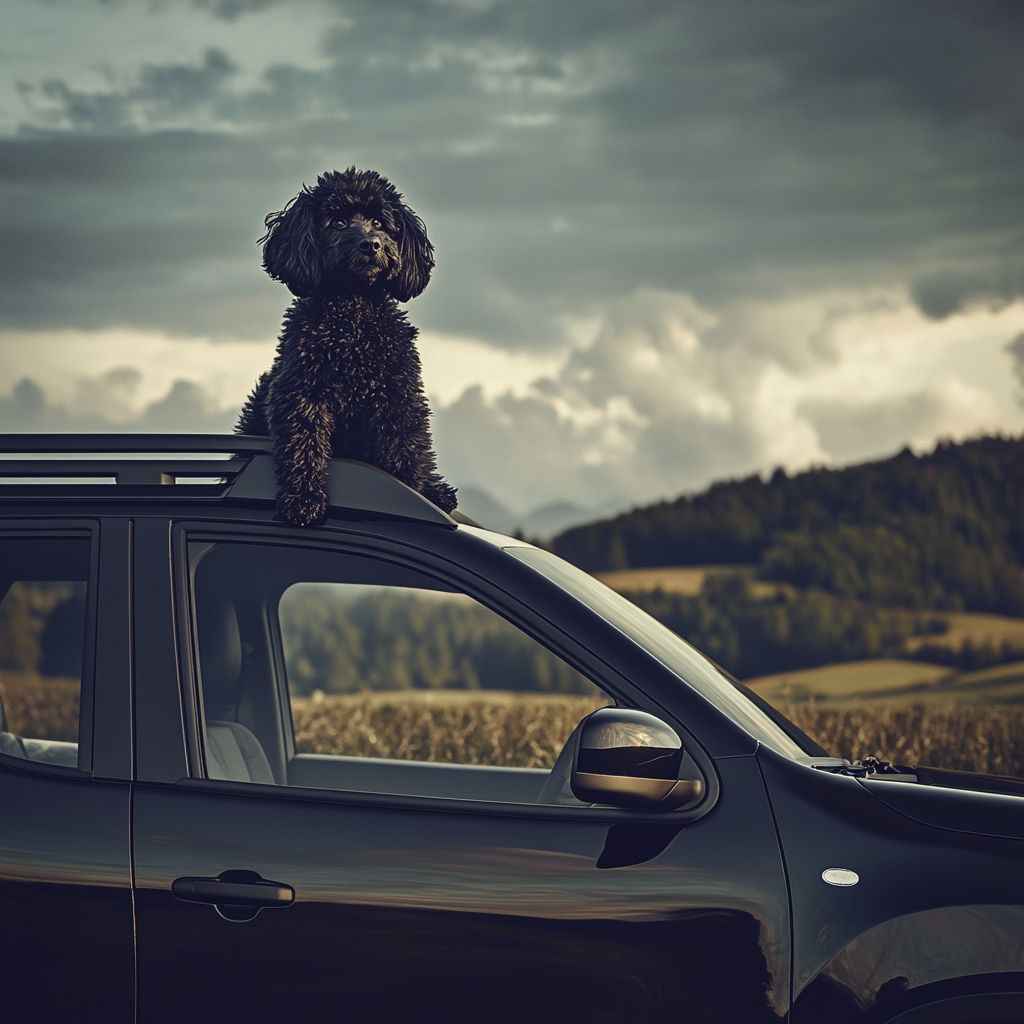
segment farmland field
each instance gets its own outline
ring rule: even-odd
[[[550,768],[579,720],[609,702],[602,696],[553,695],[495,691],[424,691],[420,690],[349,695],[321,695],[292,699],[296,746],[299,753],[319,753],[517,767]]]
[[[549,769],[580,718],[606,703],[602,697],[494,691],[415,690],[292,698],[297,750],[304,752]],[[882,666],[863,663],[834,666],[752,682],[793,721],[832,754],[854,759],[873,755],[900,763],[920,764],[996,774],[1024,776],[1024,707],[919,700],[927,691],[909,689],[926,678],[914,672],[935,667],[893,660]],[[76,741],[77,737],[77,680],[17,677],[0,673],[0,688],[7,710],[9,730],[25,736]],[[841,698],[842,683],[870,693],[880,678],[891,689],[902,684],[907,691],[903,699],[787,700],[786,677],[815,678],[813,689],[828,689]],[[960,689],[978,694],[1024,687],[1024,663],[956,675]]]
[[[1016,662],[968,672],[959,671],[942,666],[901,659],[868,659],[775,674],[747,680],[748,685],[775,706],[790,705],[809,702],[822,706],[858,706],[871,705],[904,708],[920,705],[931,707],[949,704],[996,705],[1024,705],[1024,662]]]
[[[613,589],[622,592],[652,591],[658,589],[671,593],[677,593],[693,596],[699,594],[707,577],[726,574],[743,576],[749,580],[755,596],[764,596],[773,592],[780,585],[753,580],[756,565],[729,564],[720,565],[674,566],[617,570],[597,573],[597,578]]]
[[[935,617],[945,619],[948,630],[939,637],[911,637],[907,643],[907,649],[911,651],[924,644],[938,640],[942,645],[958,649],[965,641],[977,645],[988,643],[997,648],[1004,644],[1020,650],[1024,648],[1024,619],[994,614],[965,612],[935,613]]]
[[[0,692],[6,717],[6,730],[25,737],[70,742],[78,742],[79,693],[81,684],[75,679],[56,677],[41,677],[33,673],[0,671]]]
[[[297,745],[301,752],[342,754],[526,767],[550,767],[578,720],[602,703],[589,697],[444,691],[384,693],[292,699]],[[805,703],[778,705],[787,716],[834,755],[855,759],[874,755],[887,760],[1006,775],[1024,775],[1024,709],[941,705],[933,708],[876,705],[854,708]]]
[[[889,622],[901,636],[893,641],[884,653],[894,657],[919,657],[926,661],[959,665],[970,668],[1024,658],[1024,619],[999,614],[883,607],[851,600],[845,602],[846,612],[877,620],[873,627]],[[746,609],[736,605],[726,606],[709,596],[706,584],[726,575],[744,579],[749,599],[765,602],[778,594],[790,602],[804,600],[824,614],[835,597],[819,592],[802,590],[787,583],[766,582],[756,578],[757,565],[707,565],[650,567],[602,572],[596,576],[608,586],[631,597],[648,610],[661,617],[644,598],[660,590],[664,595],[703,600],[707,606],[702,614],[717,608],[725,620],[735,621]],[[705,650],[712,650],[711,636],[687,636]],[[680,622],[667,622],[671,627],[686,633],[687,626]],[[959,657],[965,646],[973,649],[974,657]],[[727,667],[741,671],[734,663]],[[860,657],[875,653],[863,651]]]
[[[1024,776],[1024,709],[944,705],[934,708],[873,706],[858,708],[832,708],[809,704],[781,705],[782,712],[833,755],[853,759],[874,756],[900,764],[924,765],[1007,776]]]

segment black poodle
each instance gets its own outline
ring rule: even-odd
[[[388,180],[373,171],[352,169],[320,175],[314,188],[305,188],[281,211],[267,216],[263,264],[270,277],[284,283],[297,298],[287,312],[274,364],[261,378],[243,408],[236,432],[272,437],[279,490],[276,509],[283,518],[303,526],[322,521],[326,512],[325,473],[330,457],[362,460],[390,473],[449,513],[456,507],[456,491],[438,475],[429,429],[429,414],[415,342],[417,332],[397,305],[422,293],[433,268],[432,249],[423,224]]]

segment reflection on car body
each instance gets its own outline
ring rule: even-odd
[[[332,464],[328,523],[304,530],[274,520],[273,469],[266,440],[233,436],[8,436],[2,444],[0,789],[5,826],[0,851],[5,1010],[39,1020],[378,1020],[820,1022],[1018,1021],[1024,1016],[1024,782],[925,769],[850,764],[830,756],[673,634],[581,571],[530,545],[457,522],[387,475],[354,462]],[[467,723],[530,692],[579,713],[559,732],[539,720],[514,754]],[[302,747],[294,722],[316,706],[389,724],[393,734],[336,741],[337,753]],[[384,698],[396,691],[430,695],[401,713]]]

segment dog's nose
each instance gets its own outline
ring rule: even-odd
[[[378,252],[381,248],[381,242],[376,239],[365,239],[359,243],[359,249],[364,252]]]

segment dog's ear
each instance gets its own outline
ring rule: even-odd
[[[424,224],[409,207],[399,203],[392,211],[396,226],[401,231],[399,242],[401,270],[387,280],[384,286],[388,293],[398,301],[407,301],[421,294],[428,284],[434,264],[433,247],[428,238]]]
[[[272,278],[285,284],[294,295],[302,297],[314,294],[319,290],[323,276],[323,262],[318,239],[317,206],[311,193],[304,189],[282,211],[269,214],[264,221],[268,232],[259,241],[263,246],[263,267]]]

